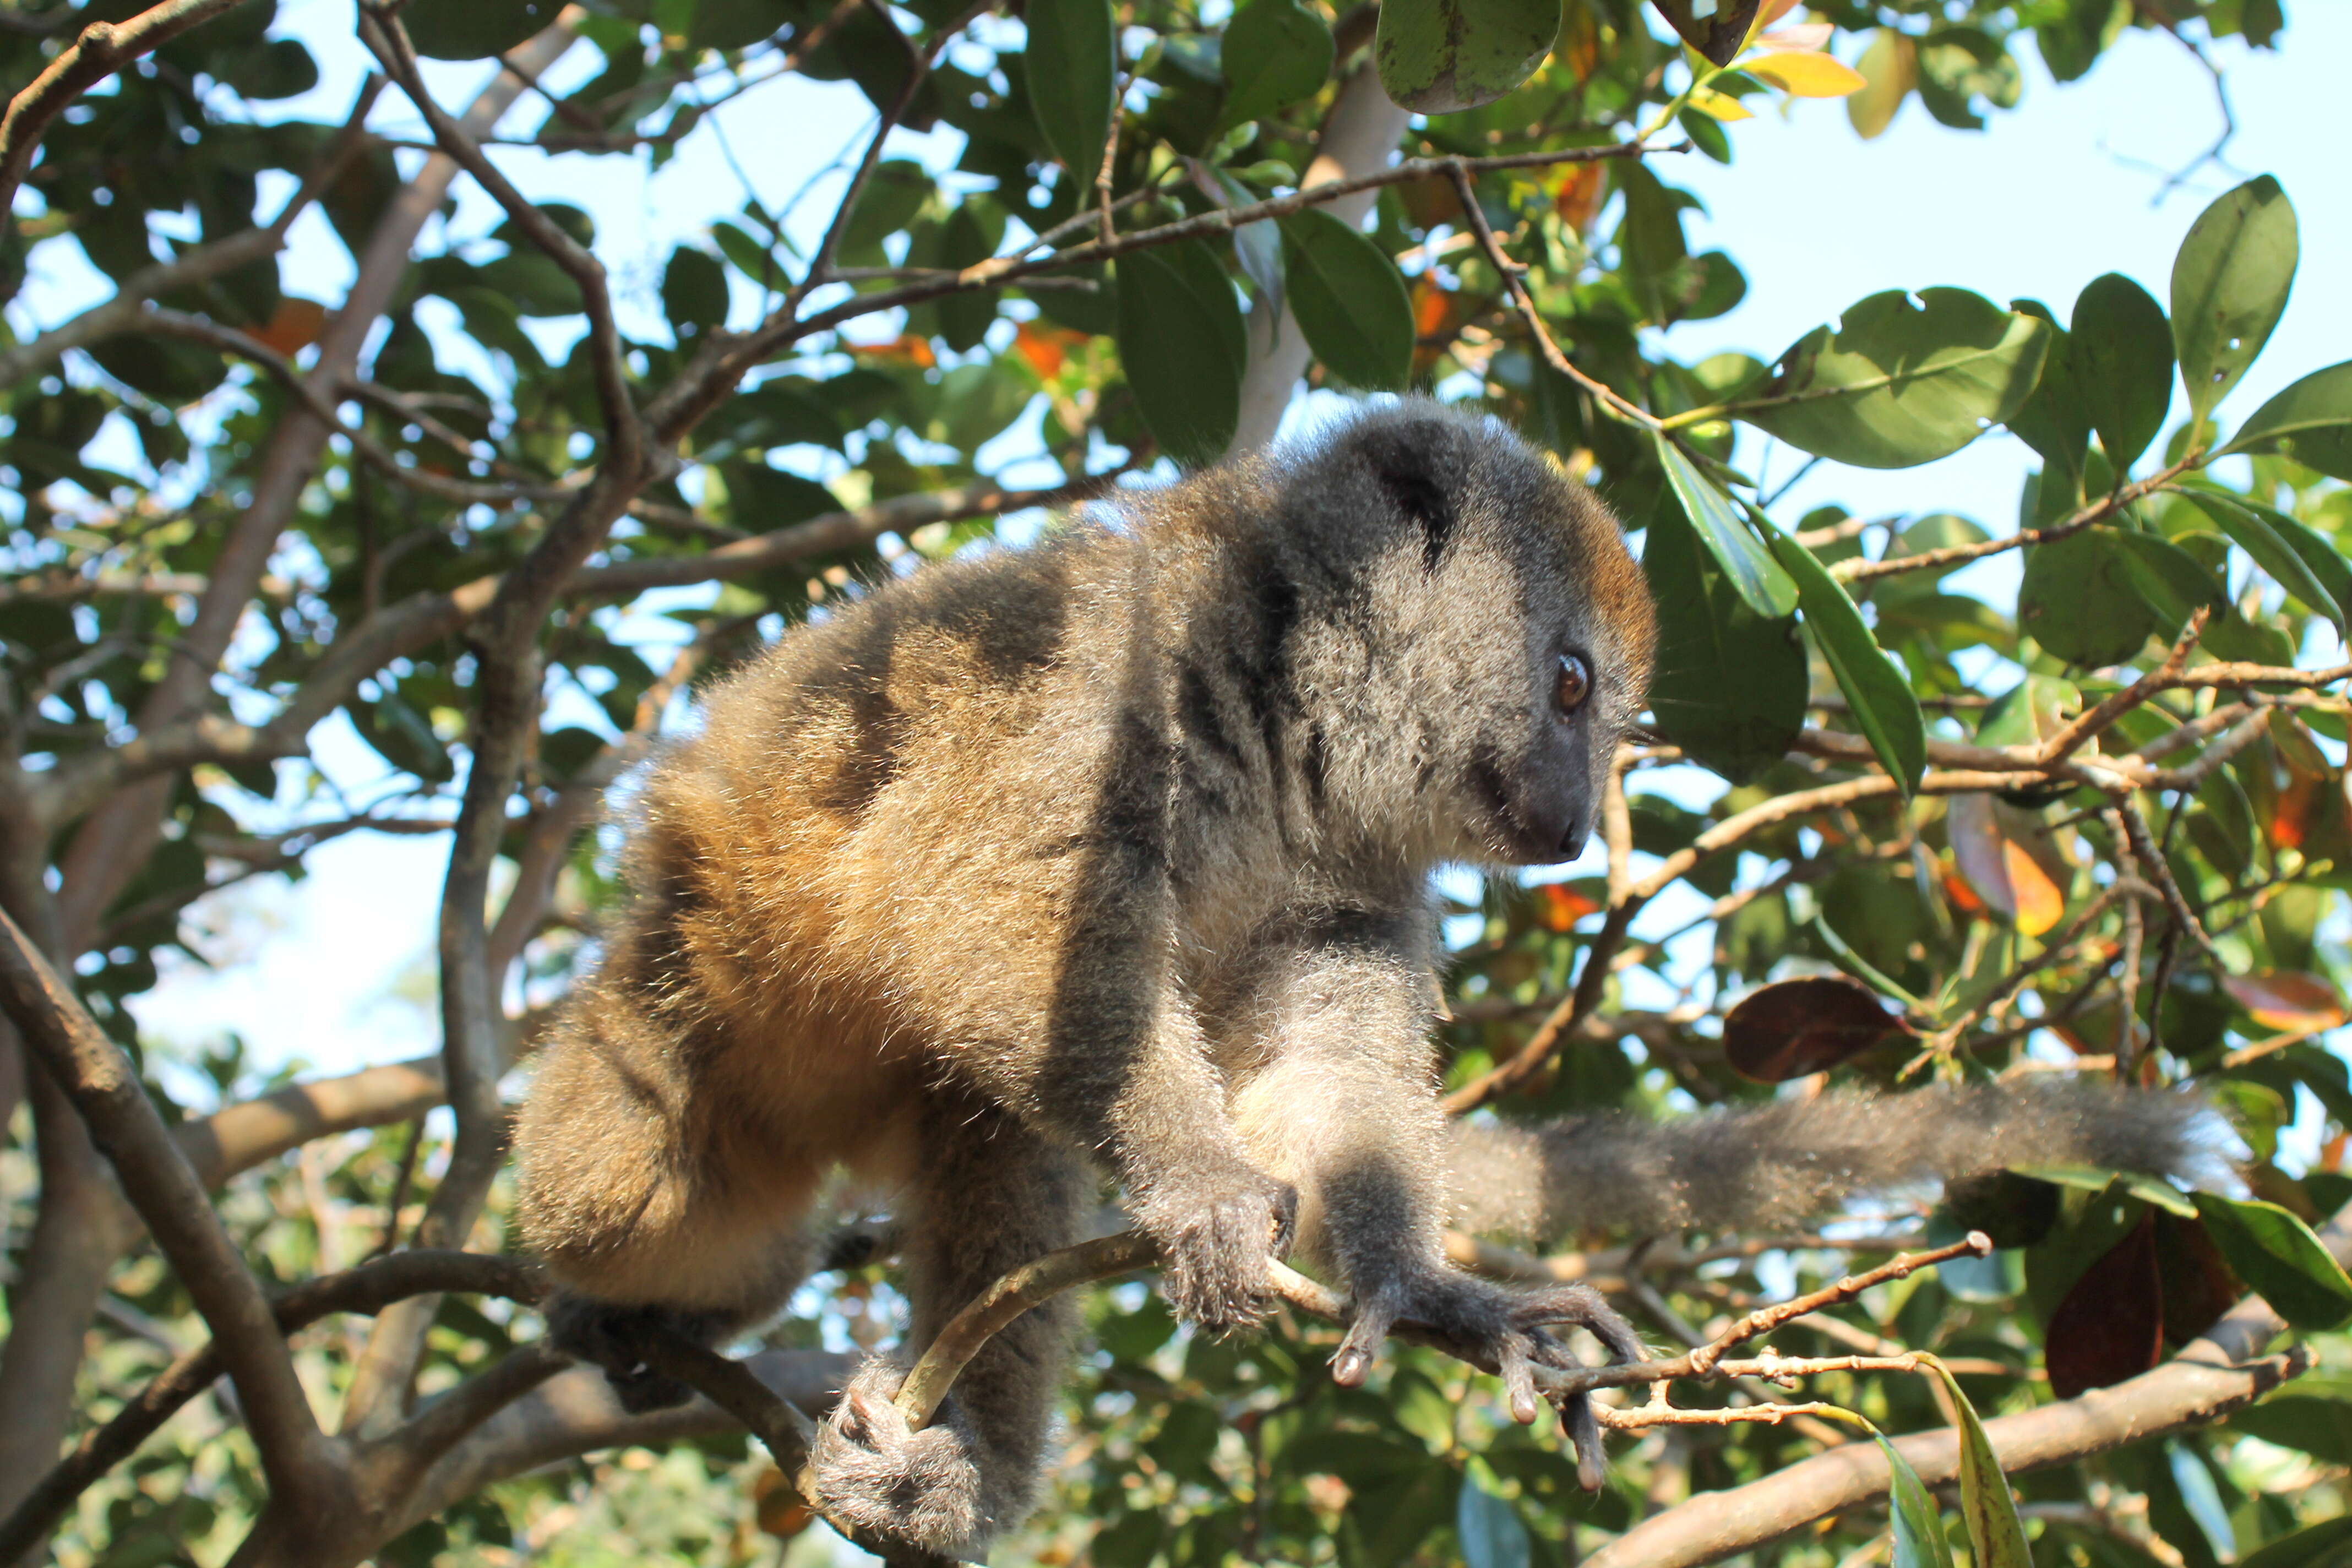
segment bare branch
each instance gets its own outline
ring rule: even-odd
[[[161,1120],[124,1054],[105,1035],[13,920],[0,910],[0,1002],[24,1041],[70,1098],[118,1173],[130,1197],[220,1343],[274,1493],[299,1499],[317,1494],[331,1463],[321,1435],[278,1331],[269,1302],[207,1202],[203,1186]]]
[[[47,1536],[79,1494],[134,1451],[177,1411],[214,1383],[225,1369],[216,1340],[184,1354],[127,1402],[110,1421],[82,1436],[72,1450],[47,1473],[0,1525],[0,1563],[13,1563]],[[272,1307],[276,1332],[289,1335],[327,1316],[342,1312],[372,1312],[421,1292],[457,1289],[528,1302],[537,1300],[541,1286],[536,1272],[517,1259],[464,1253],[411,1251],[298,1286],[278,1298]]]
[[[16,194],[31,166],[40,141],[51,122],[82,93],[133,60],[186,31],[240,4],[242,0],[168,0],[124,22],[93,22],[30,83],[12,99],[0,121],[0,223],[7,223]]]
[[[430,1057],[362,1069],[341,1077],[297,1084],[179,1125],[172,1133],[200,1182],[208,1187],[310,1142],[348,1131],[410,1121],[442,1102],[444,1096],[440,1059]]]

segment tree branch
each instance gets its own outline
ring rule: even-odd
[[[323,1503],[332,1462],[261,1289],[214,1213],[194,1172],[169,1134],[126,1057],[101,1030],[13,920],[0,910],[0,1003],[26,1045],[70,1098],[218,1342],[275,1495],[301,1505]]]
[[[28,85],[13,98],[0,121],[0,224],[8,223],[15,195],[27,174],[47,128],[82,93],[134,59],[239,4],[243,0],[167,0],[125,22],[94,21]]]

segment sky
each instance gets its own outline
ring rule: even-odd
[[[2135,277],[2162,301],[2174,248],[2204,203],[2252,173],[2277,174],[2296,204],[2302,225],[2302,278],[2271,347],[2221,410],[2230,422],[2300,374],[2352,355],[2352,306],[2342,259],[2352,253],[2352,194],[2341,171],[2337,62],[2352,56],[2352,5],[2298,0],[2278,55],[2219,45],[2240,127],[2220,167],[2208,164],[2168,189],[2221,130],[2210,79],[2183,47],[2161,36],[2132,31],[2084,82],[2058,86],[2027,53],[2024,100],[1978,133],[1941,128],[1913,100],[1881,139],[1860,142],[1837,102],[1804,102],[1730,128],[1737,161],[1725,168],[1692,153],[1661,170],[1706,204],[1689,226],[1693,250],[1724,247],[1747,269],[1747,300],[1724,319],[1674,328],[1664,347],[1685,363],[1730,348],[1767,358],[1859,298],[1891,285],[1968,287],[2000,301],[2033,296],[2064,317],[2081,286],[2110,269]],[[431,942],[446,838],[351,836],[312,853],[306,881],[242,889],[204,922],[236,933],[211,970],[178,961],[136,1010],[157,1042],[189,1048],[241,1030],[257,1062],[335,1071],[432,1049]],[[627,327],[657,331],[656,285],[668,250],[755,195],[772,211],[807,190],[801,224],[821,223],[840,177],[824,172],[871,124],[871,107],[848,85],[789,82],[744,94],[714,115],[723,138],[696,137],[658,174],[644,159],[551,160],[525,149],[493,153],[533,198],[571,200],[591,212]],[[1834,500],[1862,513],[1957,511],[2007,531],[2028,458],[2015,439],[1998,434],[1925,468],[1879,474],[1822,465],[1777,512]],[[276,29],[309,41],[322,68],[321,85],[285,111],[340,120],[367,64],[352,39],[350,0],[289,0]],[[31,282],[9,315],[18,328],[89,301],[101,286],[69,247],[52,244],[36,250]],[[298,223],[283,270],[289,291],[331,300],[349,279],[349,260],[315,213]],[[382,767],[337,721],[316,737],[327,773],[362,790]],[[428,81],[446,105],[461,106],[490,74],[481,64],[430,64]],[[453,237],[483,236],[498,220],[487,198],[462,182]],[[888,151],[940,165],[954,159],[953,133],[896,136]],[[384,95],[371,123],[389,134],[422,132],[396,92]],[[1739,460],[1784,478],[1797,464],[1787,449],[1767,453],[1750,432]],[[584,46],[548,73],[558,89],[593,72]],[[527,99],[508,128],[535,125],[541,110]],[[740,326],[759,309],[748,293],[736,300]]]

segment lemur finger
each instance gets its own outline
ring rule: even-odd
[[[1533,1425],[1542,1408],[1528,1352],[1528,1342],[1519,1334],[1507,1334],[1499,1339],[1495,1347],[1498,1369],[1513,1419],[1521,1426]]]
[[[1516,1300],[1512,1315],[1513,1325],[1525,1330],[1549,1324],[1570,1324],[1583,1327],[1599,1339],[1616,1363],[1646,1360],[1646,1351],[1632,1326],[1590,1287],[1570,1286],[1530,1293]]]
[[[1368,1302],[1359,1307],[1352,1323],[1331,1363],[1334,1381],[1341,1387],[1353,1388],[1362,1384],[1398,1316],[1394,1308],[1381,1302]]]
[[[1577,1474],[1580,1486],[1588,1492],[1599,1491],[1605,1479],[1605,1459],[1599,1425],[1585,1394],[1573,1394],[1561,1396],[1556,1405],[1564,1436],[1571,1442],[1577,1453]]]

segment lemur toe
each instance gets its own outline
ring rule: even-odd
[[[893,1402],[908,1369],[879,1359],[869,1362],[854,1376],[817,1437],[812,1456],[819,1493],[834,1517],[884,1538],[942,1555],[967,1555],[983,1543],[994,1526],[987,1504],[976,1439],[951,1395],[923,1430],[913,1430]]]
[[[1521,1294],[1515,1302],[1511,1316],[1513,1326],[1525,1331],[1562,1324],[1582,1327],[1594,1335],[1617,1363],[1646,1360],[1647,1352],[1633,1327],[1593,1289],[1580,1285],[1541,1289]]]

